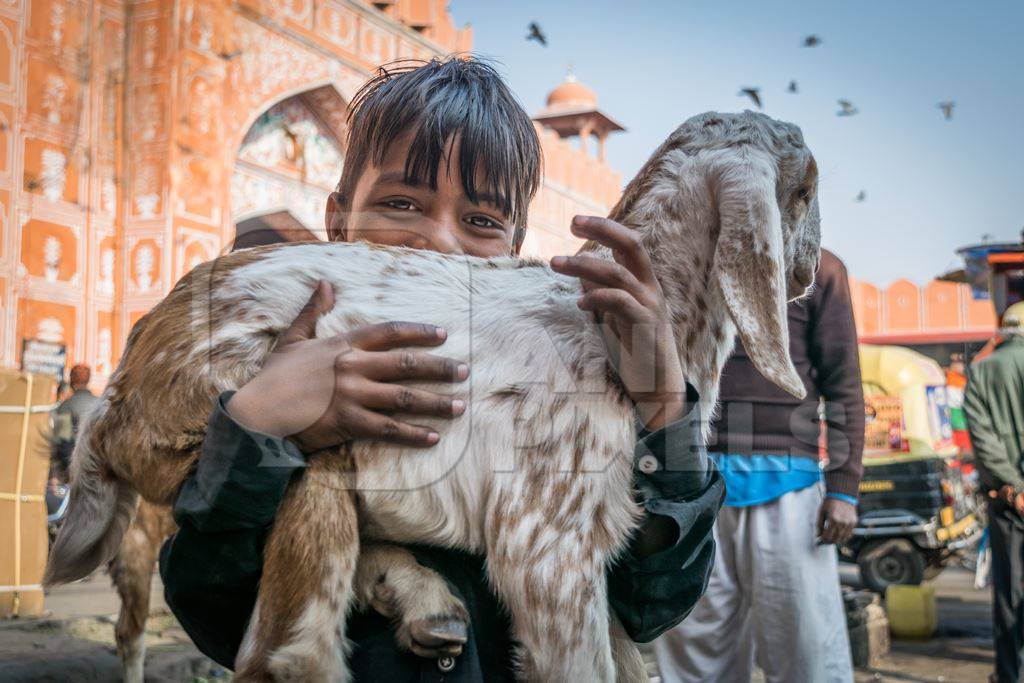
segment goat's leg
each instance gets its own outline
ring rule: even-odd
[[[610,632],[611,638],[612,655],[615,666],[615,680],[619,683],[646,683],[650,678],[641,654],[636,644],[628,635],[619,621],[617,616],[612,615]]]
[[[532,681],[612,681],[616,677],[611,651],[605,572],[606,557],[598,548],[588,547],[592,542],[576,528],[552,524],[552,518],[512,503],[496,525],[489,525],[495,532],[488,540],[487,565],[492,584],[511,614],[513,637],[520,645],[516,658],[521,679]]]
[[[280,506],[265,551],[265,560],[257,604],[236,660],[236,681],[328,681],[332,683],[349,680],[346,656],[345,620],[353,597],[353,581],[359,550],[358,525],[350,478],[351,457],[347,449],[342,453],[322,453],[311,458],[309,466],[298,480],[291,485]]]
[[[422,657],[458,656],[467,638],[469,618],[462,601],[452,594],[445,579],[432,570],[419,564],[411,552],[399,546],[386,543],[367,543],[361,548],[355,576],[355,592],[358,603],[361,607],[369,606],[395,621],[397,644],[402,648]]]
[[[145,646],[145,626],[149,611],[152,577],[160,545],[175,529],[168,509],[141,502],[136,515],[128,529],[116,556],[110,563],[109,572],[121,600],[119,615],[115,628],[115,635],[118,653],[124,669],[124,679],[126,683],[142,683],[144,679]]]

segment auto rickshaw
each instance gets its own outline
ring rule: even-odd
[[[951,558],[964,552],[978,542],[984,527],[977,503],[977,478],[971,466],[962,462],[953,437],[945,391],[945,376],[935,361],[908,349],[894,346],[860,345],[860,360],[865,392],[866,436],[859,522],[852,538],[840,548],[840,558],[858,563],[864,584],[881,594],[889,584],[917,584],[937,574]]]

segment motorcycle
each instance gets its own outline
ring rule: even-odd
[[[48,485],[44,496],[47,510],[47,527],[50,547],[51,547],[66,517],[70,499],[70,487],[66,484],[57,483]]]

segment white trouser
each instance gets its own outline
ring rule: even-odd
[[[845,615],[841,596],[835,545],[819,546],[815,544],[816,520],[825,489],[821,483],[762,505],[722,509],[714,529],[717,546],[715,564],[706,593],[685,621],[653,643],[664,683],[749,683],[754,662],[765,672],[766,683],[849,683],[853,678]]]

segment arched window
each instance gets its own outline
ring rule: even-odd
[[[343,162],[343,131],[345,106],[334,87],[324,86],[288,98],[274,105],[260,115],[248,131],[239,150],[232,179],[231,208],[236,227],[235,249],[284,241],[302,241],[327,239],[323,222],[326,198],[340,179]]]

